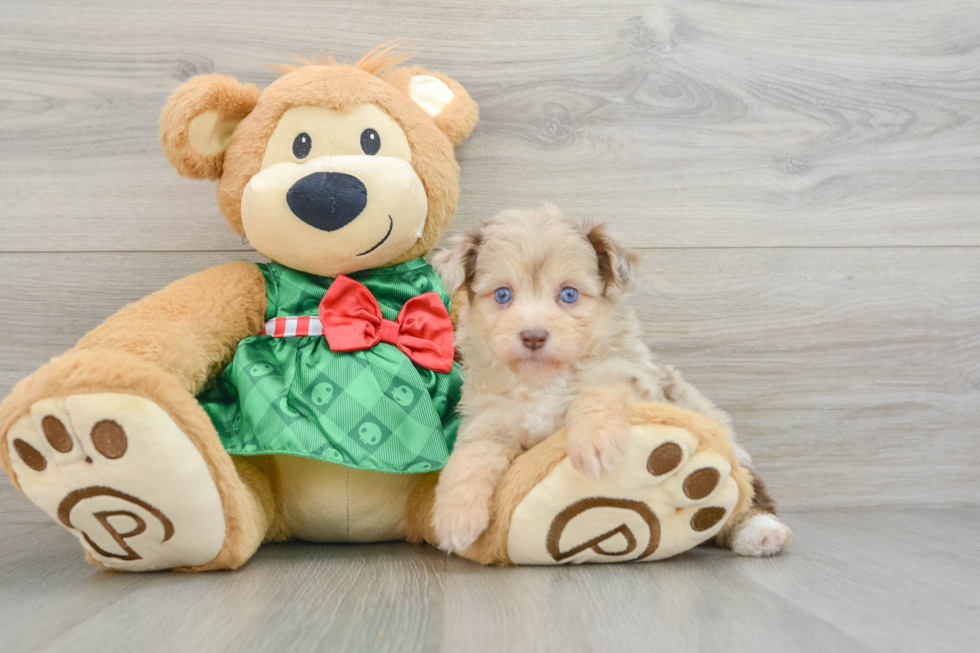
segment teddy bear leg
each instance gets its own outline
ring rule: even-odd
[[[183,389],[176,378],[139,356],[117,351],[75,351],[54,360],[17,386],[0,407],[0,462],[16,487],[32,502],[79,539],[90,560],[105,568],[124,571],[225,569],[238,567],[250,557],[274,522],[274,510],[270,509],[268,478],[254,465],[233,462],[224,450],[210,420],[190,393]]]
[[[666,404],[640,404],[630,407],[631,441],[623,462],[595,479],[575,471],[568,460],[565,432],[560,431],[515,460],[494,495],[490,527],[462,556],[483,564],[552,564],[659,560],[681,553],[717,535],[727,523],[750,510],[753,493],[750,472],[740,465],[721,425],[707,417]],[[414,499],[417,539],[435,543],[433,531],[423,518],[432,505],[431,490],[422,488]]]
[[[748,509],[753,493],[748,470],[738,464],[734,450],[722,426],[710,418],[667,404],[638,404],[630,407],[631,437],[625,457],[619,465],[593,480],[574,470],[568,460],[561,460],[515,507],[507,539],[507,553],[512,562],[527,564],[645,561],[664,559],[687,550],[715,536],[730,519]]]
[[[438,484],[439,472],[434,472],[421,476],[417,485],[409,496],[406,505],[406,540],[411,543],[427,543],[435,547],[439,546],[432,520],[435,498],[435,490]]]
[[[274,472],[269,457],[262,456],[253,458],[232,456],[231,460],[244,491],[237,494],[236,519],[226,520],[226,533],[224,546],[217,557],[202,565],[177,567],[174,571],[191,572],[231,569],[236,569],[249,560],[261,544],[266,541],[283,541],[291,538],[282,517],[282,506],[277,487],[273,480]]]

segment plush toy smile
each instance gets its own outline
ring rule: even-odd
[[[389,226],[388,230],[382,240],[368,250],[357,255],[359,257],[364,256],[372,252],[383,244],[388,238],[391,234],[394,226],[393,220],[389,214]]]
[[[422,235],[429,204],[422,182],[408,161],[400,158],[362,155],[324,155],[302,163],[281,162],[261,170],[246,184],[241,203],[242,225],[249,242],[263,255],[296,269],[326,276],[333,276],[384,263],[396,253],[409,249]]]

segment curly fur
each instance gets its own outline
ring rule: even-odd
[[[465,418],[456,446],[434,496],[434,538],[444,549],[464,550],[480,530],[499,519],[497,499],[491,504],[493,489],[500,486],[510,497],[509,472],[561,427],[572,467],[595,476],[617,464],[626,446],[630,423],[654,423],[681,426],[725,453],[740,491],[740,500],[728,522],[736,528],[744,522],[736,517],[750,508],[754,494],[748,454],[735,443],[730,418],[669,365],[658,362],[642,341],[639,322],[622,300],[631,289],[638,256],[612,237],[601,223],[580,226],[565,219],[556,207],[549,205],[535,211],[507,210],[473,232],[459,236],[433,259],[447,283],[467,298],[460,308],[459,346],[468,375],[460,405]],[[521,340],[531,329],[549,334],[543,347],[529,351]],[[562,286],[576,288],[579,298],[568,305],[558,299]],[[512,299],[502,305],[493,297],[500,286],[509,289]],[[499,534],[491,533],[476,541],[500,541]],[[686,410],[646,402],[668,402]],[[731,541],[727,531],[719,541]],[[497,553],[500,546],[484,544]]]

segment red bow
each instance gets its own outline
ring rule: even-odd
[[[454,355],[454,339],[453,328],[447,310],[436,292],[429,292],[412,298],[403,305],[395,321],[384,319],[377,300],[364,285],[342,274],[335,279],[319,304],[319,317],[330,349],[336,353],[369,349],[382,342],[394,345],[418,365],[437,372],[447,373],[452,370]]]

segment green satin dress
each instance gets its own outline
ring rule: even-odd
[[[235,455],[285,454],[317,459],[357,469],[399,473],[422,473],[444,468],[461,420],[455,409],[460,397],[462,378],[458,362],[449,373],[438,373],[415,364],[395,346],[382,342],[368,350],[332,353],[323,335],[280,337],[258,335],[241,340],[233,360],[197,398],[215,426],[228,453]],[[383,317],[393,321],[407,299],[435,290],[449,311],[450,299],[435,271],[421,258],[395,266],[352,273],[349,277],[365,285],[378,301]],[[265,277],[268,303],[264,319],[292,316],[318,316],[319,304],[334,279],[307,274],[274,263],[258,264]]]

